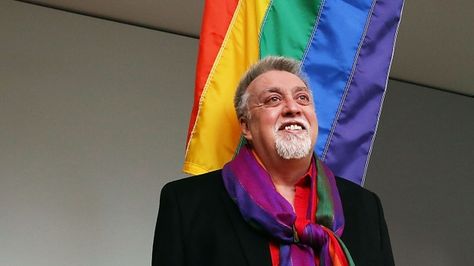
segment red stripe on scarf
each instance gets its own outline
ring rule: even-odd
[[[300,178],[295,187],[294,207],[297,218],[295,222],[295,226],[297,231],[302,229],[306,224],[307,219],[309,219],[313,222],[315,222],[315,215],[317,208],[317,197],[312,197],[313,202],[309,207],[309,200],[311,196],[311,179],[316,181],[317,171],[313,160],[310,167],[303,177]],[[279,245],[272,241],[270,244],[270,253],[272,261],[272,266],[279,266]],[[310,213],[308,213],[308,208],[311,207]]]

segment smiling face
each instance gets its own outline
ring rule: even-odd
[[[246,118],[241,118],[241,126],[244,137],[251,143],[255,151],[261,159],[265,160],[265,158],[274,159],[277,157],[285,159],[298,159],[311,156],[318,132],[318,125],[311,94],[303,81],[295,75],[285,71],[280,71],[272,70],[260,75],[250,83],[246,92],[248,95],[248,114]]]

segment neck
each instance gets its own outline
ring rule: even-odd
[[[293,206],[295,191],[296,184],[300,179],[308,170],[310,166],[312,158],[312,152],[303,158],[299,159],[284,159],[278,156],[276,157],[272,157],[264,156],[269,153],[263,153],[263,156],[259,154],[254,150],[254,154],[260,162],[264,167],[271,177],[274,185],[277,191]]]
[[[253,152],[259,162],[263,165],[265,169],[270,175],[274,184],[277,185],[290,186],[294,187],[299,180],[308,170],[313,156],[313,152],[311,152],[306,156],[300,159],[284,159],[279,156],[266,156],[270,153],[264,152],[263,154],[252,148],[252,152]]]
[[[273,181],[275,185],[294,187],[301,177],[307,172],[311,162],[311,155],[301,159],[292,159],[288,160],[286,159],[281,159],[276,162],[272,164],[264,164]]]
[[[292,206],[294,209],[294,201],[296,189],[296,184],[305,173],[307,172],[311,162],[311,155],[301,159],[294,159],[290,160],[282,159],[279,163],[273,164],[273,167],[266,168],[271,177],[273,182],[276,189]]]

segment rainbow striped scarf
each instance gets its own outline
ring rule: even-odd
[[[297,222],[296,215],[290,203],[277,192],[268,173],[257,161],[249,147],[243,146],[234,159],[225,165],[223,169],[223,179],[227,191],[238,207],[245,221],[258,230],[263,231],[280,244],[280,266],[297,266],[316,265],[318,259],[321,266],[340,265],[354,265],[348,250],[340,239],[344,226],[344,218],[341,203],[333,174],[322,162],[315,157],[315,161],[317,169],[317,178],[312,178],[309,208],[311,211],[313,202],[317,202],[316,219],[317,223],[310,223],[311,217],[306,217],[306,222]],[[317,196],[317,201],[313,198]]]

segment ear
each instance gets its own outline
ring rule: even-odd
[[[240,118],[239,120],[242,134],[246,139],[247,141],[251,141],[252,139],[252,135],[249,128],[248,121],[246,118]]]

